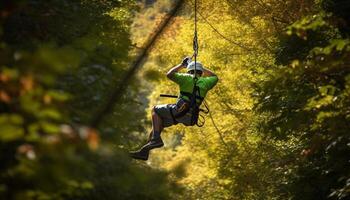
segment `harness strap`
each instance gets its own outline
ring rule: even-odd
[[[173,108],[171,106],[170,109],[170,113],[173,120],[174,124],[178,124],[178,121],[177,121],[175,116],[173,112]]]
[[[195,124],[199,127],[200,127],[204,126],[205,122],[205,120],[204,116],[199,113],[201,112],[207,115],[210,111],[209,108],[205,100],[203,101],[204,103],[205,109],[202,109],[198,107],[197,107],[198,109],[196,114],[193,110],[191,111],[192,117],[191,115],[192,121],[191,123],[194,125]],[[169,109],[174,124],[178,124],[178,121],[175,119],[182,117],[188,113],[191,109],[189,105],[190,102],[186,101],[185,100],[185,104],[182,104],[187,106],[179,113],[175,114],[174,115],[174,110],[171,106],[170,109],[170,111]],[[196,120],[192,119],[194,118],[197,117],[197,119]],[[176,97],[173,95],[168,95],[174,97]],[[196,108],[191,108],[194,109]]]
[[[199,110],[205,114],[208,114],[210,112],[209,107],[207,104],[208,103],[204,100],[205,111],[204,109],[201,109]]]
[[[192,93],[180,91],[180,93],[182,96],[186,96],[187,98],[191,99],[193,94]],[[200,100],[200,103],[205,99],[199,95],[196,95],[195,98]]]
[[[180,97],[183,96],[185,96],[190,99],[192,97],[192,93],[180,91]],[[160,94],[160,97],[176,98],[179,98],[179,96],[166,94]],[[196,99],[202,100],[201,101],[201,103],[204,99],[204,98],[198,95],[196,95]],[[184,101],[188,101],[189,100],[183,99]]]
[[[199,127],[203,127],[205,123],[205,119],[204,116],[199,114],[198,119],[196,125]],[[202,120],[200,120],[201,117]]]
[[[184,104],[182,105],[185,106],[184,109],[183,109],[178,113],[175,115],[174,116],[175,118],[179,118],[184,116],[185,115],[189,112],[190,108],[189,104],[187,102]]]

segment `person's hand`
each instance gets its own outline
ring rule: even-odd
[[[186,57],[182,60],[182,61],[181,65],[187,67],[187,66],[191,60],[191,58],[192,57],[188,56]]]

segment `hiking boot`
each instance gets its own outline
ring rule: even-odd
[[[153,135],[150,135],[150,139],[147,144],[144,145],[140,150],[132,152],[129,153],[132,158],[142,160],[148,160],[149,155],[149,151],[155,148],[159,148],[163,146],[164,146],[164,144],[160,136],[156,137],[153,137]]]
[[[142,147],[142,149],[150,151],[151,150],[155,148],[159,148],[164,146],[164,144],[161,138],[162,137],[158,137],[156,138],[152,138],[147,144]]]
[[[140,160],[146,160],[144,161],[148,160],[149,154],[149,150],[143,148],[137,151],[131,152],[129,154],[132,158]]]

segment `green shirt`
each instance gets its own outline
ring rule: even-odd
[[[193,76],[195,75],[184,73],[175,73],[172,78],[173,81],[179,85],[180,89],[180,91],[185,92],[192,93],[194,85],[194,81]],[[218,81],[218,77],[216,76],[210,76],[208,77],[198,77],[196,85],[199,87],[200,95],[200,96],[204,98],[209,90],[210,90],[216,85]]]

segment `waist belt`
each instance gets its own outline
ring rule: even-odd
[[[187,114],[190,110],[191,109],[190,104],[190,102],[185,100],[181,98],[177,101],[176,106],[178,109],[177,108],[177,112],[178,113],[174,114],[172,106],[171,109],[172,114],[174,117],[174,119],[182,117]]]
[[[180,98],[184,99],[181,97],[186,97],[190,100],[193,94],[192,93],[180,91]],[[204,99],[205,98],[198,95],[195,96],[196,100],[196,103],[198,99],[200,101],[198,102],[199,104],[200,105]]]
[[[205,114],[209,113],[209,109],[205,101],[204,102],[204,98],[199,95],[195,95],[195,97],[196,103],[191,103],[192,96],[193,94],[188,92],[184,92],[180,91],[180,97],[173,95],[162,94],[159,96],[164,97],[176,98],[180,99],[177,101],[184,101],[184,104],[181,106],[184,106],[179,113],[174,114],[174,110],[171,106],[170,109],[170,113],[173,120],[174,124],[178,124],[178,122],[176,118],[184,117],[183,116],[190,112],[192,114],[191,118],[191,125],[198,125],[196,126],[201,127],[204,125],[205,121],[204,117],[198,113],[202,112]],[[203,101],[206,109],[205,110],[199,108]],[[199,115],[203,119],[202,123],[199,124]],[[184,99],[183,97],[187,97],[189,100]],[[200,101],[198,103],[197,99],[198,100]]]

